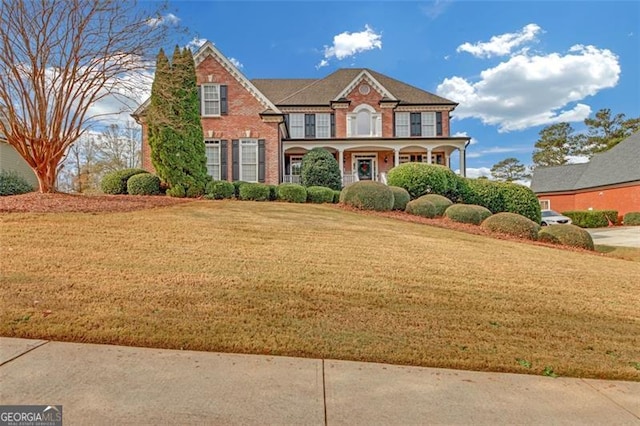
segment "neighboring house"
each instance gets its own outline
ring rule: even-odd
[[[13,171],[24,178],[34,189],[38,188],[38,180],[33,170],[15,149],[15,148],[8,143],[4,134],[0,130],[0,172],[9,171]]]
[[[640,132],[636,132],[609,150],[595,155],[591,159],[588,163],[566,165],[551,167],[540,167],[535,169],[532,177],[531,188],[537,195],[543,209],[552,209],[560,212],[572,210],[603,209],[617,210],[621,216],[630,211],[640,211]]]
[[[459,168],[464,176],[466,168],[466,150],[470,137],[450,137],[450,112],[456,108],[456,103],[368,69],[340,69],[322,79],[247,79],[212,43],[207,42],[194,55],[201,102],[201,111],[209,174],[215,179],[253,181],[275,184],[282,182],[299,182],[301,161],[304,154],[318,146],[332,152],[340,165],[344,184],[357,180],[385,180],[387,171],[397,164],[413,160]],[[132,115],[143,127],[143,168],[153,171],[144,116],[149,100]],[[456,149],[459,153],[459,164],[451,164],[451,155]]]

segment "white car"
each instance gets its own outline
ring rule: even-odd
[[[552,210],[542,210],[542,217],[541,224],[542,226],[562,224],[572,224],[572,220],[570,218]]]

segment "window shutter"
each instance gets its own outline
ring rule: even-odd
[[[308,138],[315,138],[315,114],[305,114],[305,137]]]
[[[202,116],[202,87],[203,86],[199,85],[197,87],[198,106],[199,115]]]
[[[421,121],[421,113],[411,113],[410,116],[410,136],[422,136]]]
[[[397,135],[396,129],[397,123],[397,118],[395,110],[393,113],[393,137],[396,137]]]
[[[287,133],[289,136],[290,137],[291,137],[290,126],[289,124],[290,120],[289,114],[285,114],[284,116],[284,120]]]
[[[227,151],[227,147],[228,141],[226,140],[221,140],[220,145],[220,178],[223,182],[227,180],[227,158],[228,154]]]
[[[330,134],[332,138],[335,137],[335,115],[333,112],[330,116]]]
[[[227,94],[228,90],[227,89],[227,85],[221,85],[219,89],[220,89],[220,111],[221,115],[227,115],[228,113],[228,107]]]
[[[264,184],[265,180],[265,140],[261,138],[258,142],[258,181]]]
[[[442,112],[436,112],[436,135],[438,136],[442,136]]]
[[[232,180],[235,181],[239,180],[239,140],[232,140]]]

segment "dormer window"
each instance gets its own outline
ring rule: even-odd
[[[347,137],[378,137],[382,136],[381,114],[376,112],[374,108],[366,104],[362,104],[355,108],[353,112],[347,115]]]

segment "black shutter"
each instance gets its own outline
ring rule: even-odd
[[[202,116],[202,87],[203,86],[199,85],[197,87],[198,106],[199,115]]]
[[[396,128],[397,124],[396,120],[397,120],[396,116],[396,112],[394,110],[393,115],[393,137],[396,137]]]
[[[442,112],[436,112],[436,135],[438,136],[442,136]]]
[[[228,140],[221,140],[220,145],[220,178],[223,182],[227,180],[227,166],[228,148],[227,150]]]
[[[258,181],[264,184],[265,180],[265,140],[261,138],[258,142]]]
[[[413,136],[422,136],[421,123],[421,113],[411,113],[410,116],[410,135]]]
[[[291,137],[290,132],[289,123],[290,117],[289,119],[289,114],[285,114],[284,116],[284,120],[287,133],[289,136],[290,137]]]
[[[332,113],[330,115],[330,134],[333,139],[335,136],[335,115],[336,114]]]
[[[232,140],[232,180],[234,181],[238,181],[239,179],[239,140]]]
[[[227,85],[221,85],[220,88],[220,109],[221,115],[227,115],[228,113],[228,104]]]
[[[315,138],[315,114],[305,114],[305,138]]]

